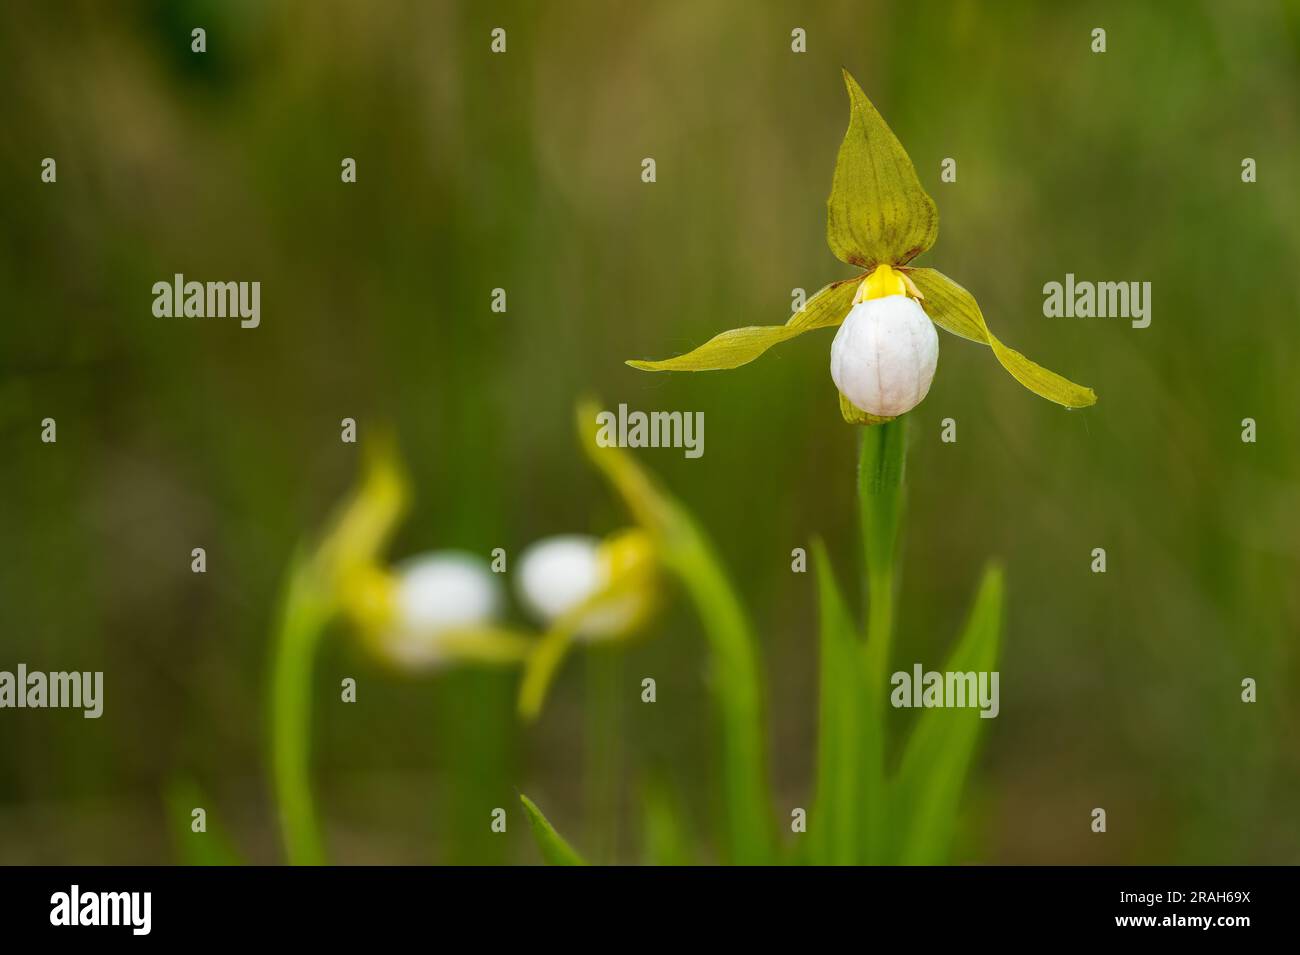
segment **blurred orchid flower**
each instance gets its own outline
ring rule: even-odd
[[[416,555],[388,568],[382,562],[383,551],[406,507],[406,487],[391,442],[379,442],[370,454],[361,487],[343,509],[332,533],[328,534],[318,551],[317,566],[328,581],[342,611],[353,624],[368,647],[381,659],[397,668],[420,671],[458,663],[518,663],[526,657],[534,640],[495,624],[506,606],[502,587],[484,559],[462,551],[437,551]]]
[[[636,630],[653,609],[653,552],[647,534],[634,528],[618,532],[603,540],[579,535],[554,536],[530,546],[519,558],[518,589],[522,603],[547,626],[572,614],[572,635],[589,643],[612,640]]]
[[[505,607],[503,588],[485,560],[476,555],[458,551],[434,551],[405,559],[390,570],[370,566],[354,577],[344,606],[369,648],[384,661],[403,670],[431,670],[455,663],[520,663],[535,641],[494,624]]]
[[[656,607],[659,585],[658,562],[652,537],[640,528],[629,528],[600,539],[572,535],[549,538],[533,545],[520,557],[518,585],[520,599],[548,628],[528,658],[519,697],[519,713],[526,721],[537,718],[556,670],[575,641],[606,645],[634,636],[642,629]]]
[[[577,535],[563,535],[542,540],[529,547],[520,557],[517,587],[521,602],[548,627],[528,659],[517,705],[522,718],[530,721],[539,715],[552,679],[575,641],[603,645],[630,638],[641,631],[657,607],[662,587],[662,519],[656,515],[661,505],[656,491],[642,476],[639,482],[614,480],[617,489],[635,491],[623,495],[638,525],[618,531],[602,539]],[[596,444],[597,418],[594,405],[583,405],[579,412],[579,426],[584,448],[607,475],[614,460]],[[628,462],[629,474],[643,475]]]
[[[442,551],[415,557],[389,568],[384,562],[385,551],[408,505],[408,484],[391,438],[381,438],[366,446],[363,479],[337,512],[315,550],[294,556],[283,588],[274,631],[270,701],[272,774],[287,857],[292,864],[320,864],[327,860],[310,781],[312,679],[316,651],[329,626],[341,616],[352,623],[366,645],[383,661],[401,669],[421,671],[458,663],[518,663],[527,657],[535,640],[492,624],[503,605],[501,588],[489,570],[473,555]]]

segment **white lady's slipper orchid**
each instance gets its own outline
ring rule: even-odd
[[[488,644],[503,639],[489,629],[504,605],[501,585],[484,560],[467,552],[445,551],[413,557],[396,565],[391,572],[373,568],[364,581],[358,578],[348,604],[377,652],[390,662],[405,668],[429,668],[457,658],[490,656]]]
[[[937,361],[936,325],[957,336],[988,346],[1001,366],[1026,388],[1069,409],[1094,405],[1097,394],[1033,362],[992,334],[972,293],[937,270],[908,264],[934,244],[938,233],[938,211],[932,198],[926,193],[905,150],[856,81],[845,70],[844,79],[850,102],[850,121],[838,155],[827,205],[827,241],[832,253],[844,263],[865,270],[856,277],[835,280],[810,297],[784,324],[741,327],[724,331],[687,354],[656,361],[633,360],[626,363],[645,371],[700,371],[737,368],[759,357],[768,349],[814,329],[841,326],[832,347],[832,376],[840,390],[840,410],[845,421],[857,425],[878,425],[914,408],[927,393]]]
[[[579,535],[556,536],[533,544],[519,558],[517,579],[520,599],[531,612],[549,625],[572,614],[571,628],[573,635],[590,641],[621,636],[635,628],[650,611],[654,595],[649,579],[653,562],[651,544],[643,532],[633,530],[617,534],[605,540]]]
[[[850,312],[838,330],[831,347],[831,375],[839,390],[860,410],[882,417],[898,416],[914,408],[927,394],[934,376],[938,357],[938,338],[934,325],[919,304],[910,295],[904,274],[882,264],[861,284]]]

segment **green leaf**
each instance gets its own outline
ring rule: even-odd
[[[961,792],[985,721],[977,708],[932,708],[923,710],[905,750],[892,790],[898,858],[902,864],[938,864],[946,862],[953,836]],[[1003,576],[999,567],[990,566],[985,572],[966,626],[945,667],[946,672],[970,672],[993,671],[997,665],[1002,624]]]
[[[977,303],[970,292],[937,270],[928,268],[915,268],[906,272],[923,296],[922,307],[935,324],[956,335],[991,347],[999,362],[1022,385],[1040,396],[1069,408],[1087,407],[1096,403],[1097,397],[1092,389],[1075,383],[1035,363],[997,339],[988,328]]]
[[[196,784],[187,779],[176,779],[168,787],[165,799],[177,850],[184,864],[191,866],[236,866],[244,864],[238,852],[234,849],[224,831],[213,818],[212,805]],[[207,811],[206,832],[194,832],[192,828],[194,808],[203,808]]]
[[[528,818],[536,841],[543,858],[547,864],[557,866],[582,866],[587,864],[572,847],[558,833],[545,817],[540,810],[528,797],[521,794],[520,798]]]
[[[843,322],[851,308],[860,276],[831,283],[814,294],[784,325],[750,326],[723,332],[692,351],[678,357],[657,361],[631,360],[625,363],[642,371],[696,371],[729,369],[741,366],[757,358],[771,347],[813,329],[836,326]]]
[[[441,633],[439,643],[443,652],[459,663],[490,666],[498,665],[508,666],[520,663],[528,659],[534,650],[538,641],[530,634],[509,628],[489,625],[483,625],[467,628],[457,628]]]
[[[832,252],[843,262],[867,268],[883,262],[892,265],[904,264],[933,245],[939,231],[937,206],[922,187],[908,154],[847,69],[843,73],[850,100],[850,122],[838,154],[828,206],[827,239]]]
[[[845,422],[850,424],[866,426],[881,424],[894,420],[893,416],[888,417],[876,416],[856,407],[841,391],[839,397],[840,411]]]
[[[721,722],[723,783],[721,790],[729,860],[737,864],[763,864],[774,859],[775,843],[772,827],[763,710],[763,683],[756,641],[745,611],[710,542],[686,509],[659,486],[625,449],[597,445],[597,406],[588,402],[579,407],[578,424],[588,456],[622,497],[639,525],[652,535],[663,566],[675,575],[690,597],[703,624],[710,653],[710,691]]]
[[[873,729],[864,723],[863,698],[863,657],[854,622],[845,604],[823,542],[819,539],[813,541],[813,560],[817,578],[820,615],[820,668],[817,779],[811,819],[809,862],[819,865],[849,865],[857,863],[862,842],[861,821],[864,817],[862,799],[862,736]]]

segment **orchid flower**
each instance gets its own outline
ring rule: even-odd
[[[725,331],[687,354],[658,361],[628,361],[632,367],[649,371],[733,369],[754,360],[772,346],[817,328],[841,326],[832,346],[831,367],[845,421],[856,424],[879,424],[906,412],[925,398],[937,364],[938,340],[933,325],[966,339],[989,346],[1002,366],[1028,390],[1070,409],[1094,405],[1097,394],[1039,365],[1003,343],[989,329],[972,293],[937,270],[908,264],[935,243],[939,218],[933,199],[923,190],[908,154],[852,76],[843,71],[850,100],[850,122],[838,155],[828,202],[827,241],[838,259],[864,271],[826,285],[783,325],[746,327]]]

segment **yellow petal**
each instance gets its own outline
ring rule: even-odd
[[[522,662],[528,658],[538,641],[527,634],[503,627],[480,626],[475,628],[453,630],[440,636],[439,645],[448,655],[459,661],[484,664],[512,664]]]
[[[813,329],[839,325],[849,313],[860,276],[831,283],[817,292],[784,325],[752,326],[729,330],[722,333],[690,352],[674,358],[657,361],[630,360],[627,365],[646,371],[695,371],[729,369],[741,366],[757,358],[772,346]]]
[[[839,397],[839,403],[842,416],[846,423],[865,426],[881,424],[895,419],[893,417],[884,417],[871,414],[856,407],[841,391]]]
[[[558,625],[570,621],[557,621],[557,625],[553,626],[534,647],[526,662],[517,700],[517,711],[520,718],[527,722],[533,722],[539,716],[551,684],[573,642],[573,632],[571,626]]]
[[[330,528],[324,536],[314,558],[316,569],[330,586],[337,589],[347,586],[355,576],[378,563],[386,546],[407,508],[408,485],[393,439],[382,433],[366,446],[365,472],[360,485],[340,508]]]
[[[907,274],[924,296],[921,304],[927,314],[936,325],[963,338],[989,345],[1000,363],[1022,385],[1040,396],[1069,408],[1087,407],[1096,403],[1097,397],[1092,389],[1075,383],[1037,364],[1003,343],[988,329],[978,305],[970,292],[937,270],[926,268],[909,269]]]
[[[525,664],[517,702],[518,715],[525,721],[535,720],[540,713],[551,683],[572,646],[579,628],[590,614],[610,604],[641,595],[645,576],[653,572],[644,567],[639,566],[634,568],[625,568],[621,575],[613,579],[600,590],[555,620],[541,639],[532,643]]]
[[[832,252],[843,262],[867,268],[879,263],[903,264],[933,246],[938,230],[938,213],[935,204],[920,184],[908,154],[852,76],[843,71],[851,107],[850,122],[838,154],[828,206],[827,239]]]

